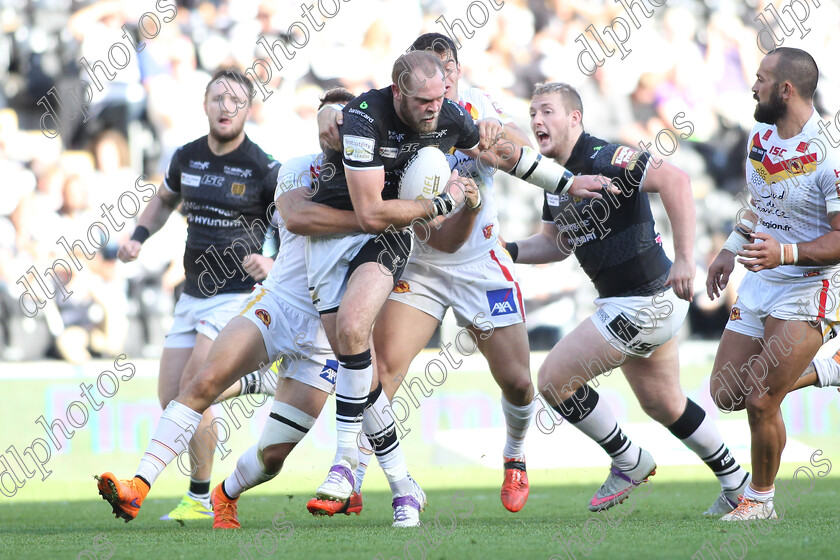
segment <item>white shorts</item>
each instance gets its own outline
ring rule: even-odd
[[[822,329],[823,343],[835,337],[840,329],[840,307],[838,303],[839,289],[828,280],[819,279],[812,282],[771,282],[763,279],[755,273],[748,273],[738,288],[738,298],[733,306],[725,328],[741,334],[757,338],[763,337],[765,320],[769,316],[782,320],[793,321],[808,321]]]
[[[367,242],[375,238],[372,234],[361,233],[342,236],[311,236],[306,238],[305,254],[309,286],[313,304],[319,312],[329,311],[338,307],[347,287],[348,277],[347,273],[351,262]]]
[[[496,247],[479,258],[459,265],[441,266],[430,264],[414,258],[410,259],[402,278],[397,283],[389,298],[420,310],[441,321],[447,308],[451,307],[460,327],[472,325],[478,327],[480,323],[491,323],[495,329],[523,322],[525,315],[520,288],[511,273],[513,265],[508,252]]]
[[[239,315],[249,319],[261,332],[268,356],[274,363],[279,359],[281,364],[272,366],[281,378],[291,378],[325,392],[330,395],[334,389],[338,363],[333,354],[319,317],[307,314],[286,303],[273,292],[258,284],[251,295],[246,301]]]
[[[646,358],[650,356],[656,348],[671,340],[679,331],[687,315],[690,303],[677,297],[671,288],[650,296],[612,297],[595,299],[594,303],[599,309],[591,316],[596,327],[605,339],[615,348],[627,355]]]
[[[346,291],[349,279],[355,269],[365,263],[377,263],[382,273],[396,282],[400,277],[407,263],[413,241],[411,230],[404,230],[397,232],[384,232],[377,235],[367,234],[354,234],[342,236],[306,237],[306,261],[309,286],[313,304],[321,314],[336,312]]]
[[[165,339],[164,348],[191,348],[195,346],[195,340],[198,333],[214,340],[227,323],[237,314],[248,294],[242,293],[219,294],[208,298],[197,298],[183,293],[176,304],[173,324]]]

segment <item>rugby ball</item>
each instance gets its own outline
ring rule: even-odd
[[[398,198],[406,200],[431,199],[444,191],[451,174],[450,166],[445,154],[436,147],[429,146],[419,149],[417,154],[409,161],[400,180]]]

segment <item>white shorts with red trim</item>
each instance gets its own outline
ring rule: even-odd
[[[799,321],[808,321],[816,325],[821,329],[824,343],[836,336],[840,327],[840,306],[838,302],[839,289],[835,282],[825,279],[819,279],[812,282],[775,282],[766,280],[754,273],[748,273],[738,288],[738,297],[731,311],[726,328],[735,332],[756,338],[763,337],[766,318],[770,316],[780,320]]]
[[[338,364],[331,349],[319,316],[311,312],[305,313],[283,300],[283,295],[272,291],[261,284],[257,284],[253,292],[244,304],[239,314],[249,320],[260,330],[268,356],[275,363],[271,368],[282,378],[291,378],[330,394],[333,392]]]
[[[496,328],[517,324],[524,321],[525,315],[520,288],[512,274],[513,264],[508,253],[500,247],[496,247],[478,258],[458,265],[440,266],[427,263],[412,256],[400,280],[388,299],[412,306],[442,321],[447,308],[452,308],[459,326],[478,326],[489,321]]]

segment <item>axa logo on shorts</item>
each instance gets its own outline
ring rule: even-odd
[[[321,370],[320,377],[324,379],[330,383],[335,383],[336,379],[338,363],[336,360],[327,359],[326,364]]]
[[[497,316],[515,313],[518,311],[512,287],[507,289],[503,289],[488,291],[486,293],[490,310],[492,316]]]

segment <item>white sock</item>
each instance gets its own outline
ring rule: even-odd
[[[373,368],[370,349],[354,355],[338,355],[339,364],[336,381],[336,410],[337,452],[333,464],[346,463],[352,472],[358,467],[358,436],[362,429],[362,419],[368,399],[373,372]]]
[[[840,386],[840,350],[831,358],[815,360],[812,363],[815,368],[818,381],[817,386],[821,387],[834,386]]]
[[[736,461],[725,444],[715,424],[700,406],[690,399],[686,399],[686,407],[679,419],[667,428],[690,449],[698,455],[713,472],[718,479],[723,489],[732,490],[741,486],[748,476],[746,471]]]
[[[774,498],[775,487],[768,491],[761,492],[754,489],[752,485],[753,484],[749,484],[744,494],[745,498],[755,501],[761,502],[765,502],[769,500]]]
[[[508,459],[524,459],[524,442],[534,411],[535,404],[533,400],[528,405],[522,406],[513,405],[508,401],[503,396],[501,400],[502,408],[505,419],[507,430],[506,441],[503,453],[504,457]]]
[[[202,414],[174,400],[169,403],[164,411],[137,469],[136,476],[140,476],[151,486],[166,466],[182,452],[187,451],[188,444],[196,430],[201,419]]]
[[[366,473],[367,468],[373,454],[373,447],[366,435],[363,432],[360,436],[359,463],[355,473],[355,481],[354,492],[359,493],[361,492],[362,483]],[[363,446],[369,453],[362,450]]]
[[[601,446],[612,459],[612,463],[621,470],[631,470],[638,466],[641,450],[626,436],[618,425],[615,416],[605,403],[600,403],[600,398],[597,392],[590,387],[586,386],[580,388],[570,397],[558,405],[552,407],[564,418]]]
[[[370,393],[370,397],[374,401],[365,409],[363,423],[364,431],[373,448],[378,461],[393,489],[395,483],[408,477],[407,468],[391,414],[385,411],[390,404],[380,384],[375,390]]]
[[[271,475],[265,473],[263,464],[259,457],[257,445],[253,445],[241,455],[237,461],[236,467],[229,477],[223,483],[223,490],[227,497],[231,499],[236,499],[245,491],[274,478],[277,474]]]

